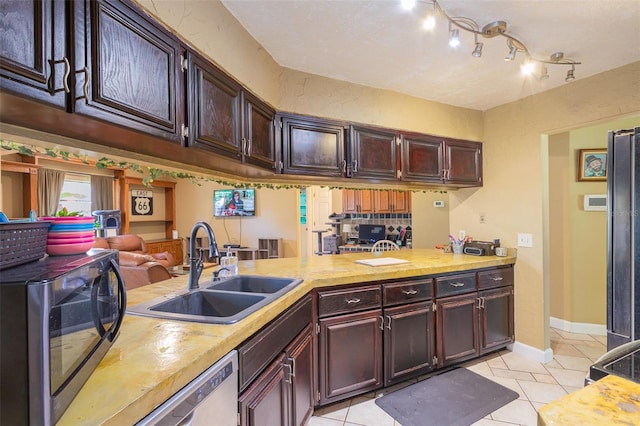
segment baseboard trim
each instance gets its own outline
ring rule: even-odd
[[[550,348],[548,348],[544,351],[534,347],[532,347],[523,343],[517,341],[512,344],[508,345],[508,349],[515,353],[521,354],[526,357],[541,363],[545,363],[549,362],[553,360],[553,350]]]
[[[569,332],[575,333],[597,335],[603,335],[603,336],[607,334],[606,325],[586,323],[582,323],[572,322],[558,318],[550,317],[550,326],[554,328]]]

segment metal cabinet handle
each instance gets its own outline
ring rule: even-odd
[[[503,277],[501,276],[497,277],[492,277],[492,280],[495,281],[502,281],[503,279]]]
[[[414,295],[418,293],[417,290],[402,290],[402,294],[403,293],[406,295]]]
[[[291,357],[289,357],[288,360],[290,361],[291,365],[291,377],[296,377],[295,370],[296,372],[295,358]]]
[[[451,286],[456,287],[461,287],[465,285],[464,282],[457,282],[455,283],[450,283]]]
[[[252,156],[252,144],[250,139],[248,139],[247,142],[247,154],[248,156]]]
[[[383,332],[384,330],[384,318],[383,316],[379,316],[381,322],[380,323],[380,328]]]
[[[388,322],[387,329],[390,330],[391,330],[391,326],[392,318],[390,315],[387,315]]]
[[[246,139],[243,137],[241,141],[241,155],[246,155]]]
[[[346,160],[342,160],[342,172],[345,173],[346,173]]]
[[[88,95],[89,75],[90,74],[88,68],[85,66],[82,70],[78,70],[74,72],[77,74],[80,73],[84,73],[85,75],[85,80],[83,86],[83,92],[84,96],[82,97],[77,98],[77,99],[81,99],[83,98],[87,101],[89,101]]]
[[[358,162],[359,161],[355,160],[353,162],[353,173],[357,173],[358,169]]]
[[[49,62],[51,71],[47,85],[52,95],[58,92],[63,91],[66,93],[70,93],[68,82],[69,75],[71,70],[69,62],[67,58],[63,56],[63,59],[55,61],[50,59]],[[65,70],[63,78],[63,89],[56,89],[52,86],[55,84],[53,80],[55,77],[55,65],[61,63],[65,63]]]
[[[292,376],[292,367],[290,364],[286,363],[284,363],[283,366],[283,368],[288,368],[289,370],[288,374],[284,379],[285,382],[289,384],[293,383],[292,382],[291,378]]]
[[[361,300],[357,298],[352,298],[354,299],[347,299],[346,302],[348,304],[355,304],[360,302]]]
[[[478,304],[477,308],[480,309],[484,309],[485,307],[485,297],[478,297],[477,300],[478,300]]]

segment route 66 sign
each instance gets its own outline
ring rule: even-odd
[[[153,215],[153,192],[148,190],[131,190],[131,210],[133,215]]]

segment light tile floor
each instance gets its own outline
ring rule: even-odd
[[[497,410],[474,424],[476,426],[537,425],[537,410],[546,404],[582,387],[590,365],[606,351],[606,336],[571,333],[556,329],[551,329],[551,347],[555,356],[551,362],[543,364],[509,351],[502,351],[491,354],[463,365],[469,369],[517,392],[521,397]],[[375,404],[376,393],[370,393],[365,395],[318,409],[308,423],[309,426],[403,426]],[[407,386],[418,380],[412,380],[400,386]]]

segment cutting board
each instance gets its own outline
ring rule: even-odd
[[[385,266],[399,264],[408,263],[408,260],[400,259],[389,257],[381,257],[383,258],[365,259],[361,260],[357,260],[354,262],[370,266]]]

